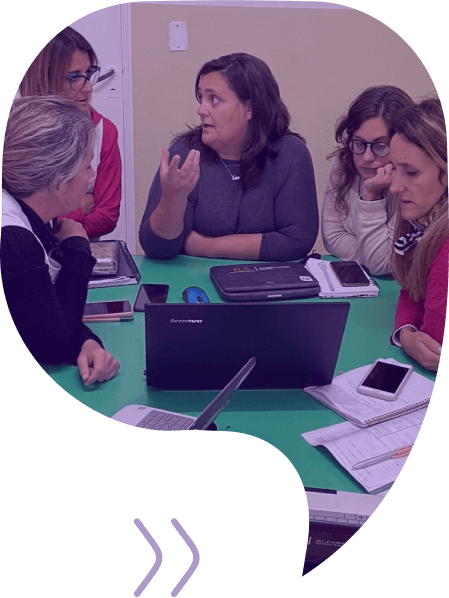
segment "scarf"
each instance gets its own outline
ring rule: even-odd
[[[413,232],[404,235],[398,238],[394,245],[394,252],[400,255],[403,255],[413,247],[420,241],[426,230],[428,226],[429,220],[426,224],[422,225],[415,221],[408,221],[412,226],[414,228]]]

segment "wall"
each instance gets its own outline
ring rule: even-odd
[[[246,52],[257,56],[267,62],[279,84],[282,97],[292,115],[292,129],[301,133],[306,138],[314,163],[318,197],[321,204],[331,165],[325,156],[335,148],[334,125],[337,118],[345,113],[351,101],[367,86],[379,84],[392,84],[402,88],[415,100],[435,91],[429,75],[411,48],[393,31],[375,19],[352,9],[320,9],[295,6],[270,7],[173,5],[134,3],[131,8],[134,121],[135,192],[136,230],[140,224],[152,178],[159,164],[161,148],[169,144],[173,135],[185,129],[187,124],[198,124],[194,86],[197,69],[206,61],[233,52]],[[170,52],[168,46],[168,25],[169,21],[186,21],[188,30],[188,50],[184,52]],[[315,247],[323,251],[320,236]]]

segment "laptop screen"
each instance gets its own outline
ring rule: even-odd
[[[330,384],[333,378],[349,309],[349,303],[345,302],[285,302],[182,304],[146,304],[145,309],[146,377],[148,386],[176,390],[221,390],[235,374],[253,355],[257,360],[257,366],[241,387],[256,389],[303,388],[307,386]]]
[[[226,407],[235,391],[237,390],[252,370],[256,363],[256,358],[251,358],[227,385],[196,419],[189,428],[191,430],[205,430]]]

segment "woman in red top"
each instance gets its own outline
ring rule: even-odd
[[[121,196],[121,159],[118,144],[118,132],[114,124],[94,110],[90,103],[93,86],[97,81],[100,70],[95,52],[87,40],[71,27],[67,27],[52,39],[43,49],[31,64],[20,85],[20,92],[22,96],[58,94],[75,101],[84,112],[91,116],[95,129],[94,156],[92,165],[96,172],[96,178],[81,202],[81,207],[75,211],[59,217],[69,218],[81,223],[91,240],[112,232],[115,228],[119,217]]]
[[[427,369],[437,371],[443,338],[447,305],[449,244],[447,141],[443,112],[439,99],[430,99],[403,110],[394,121],[390,149],[390,158],[394,171],[390,192],[396,194],[401,215],[396,228],[394,251],[392,263],[394,275],[402,286],[396,314],[395,330],[391,342],[404,348],[405,352]]]

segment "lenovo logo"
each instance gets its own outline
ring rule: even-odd
[[[177,324],[200,324],[204,321],[202,319],[198,319],[194,320],[190,319],[176,319],[172,318],[170,321],[170,323]]]

